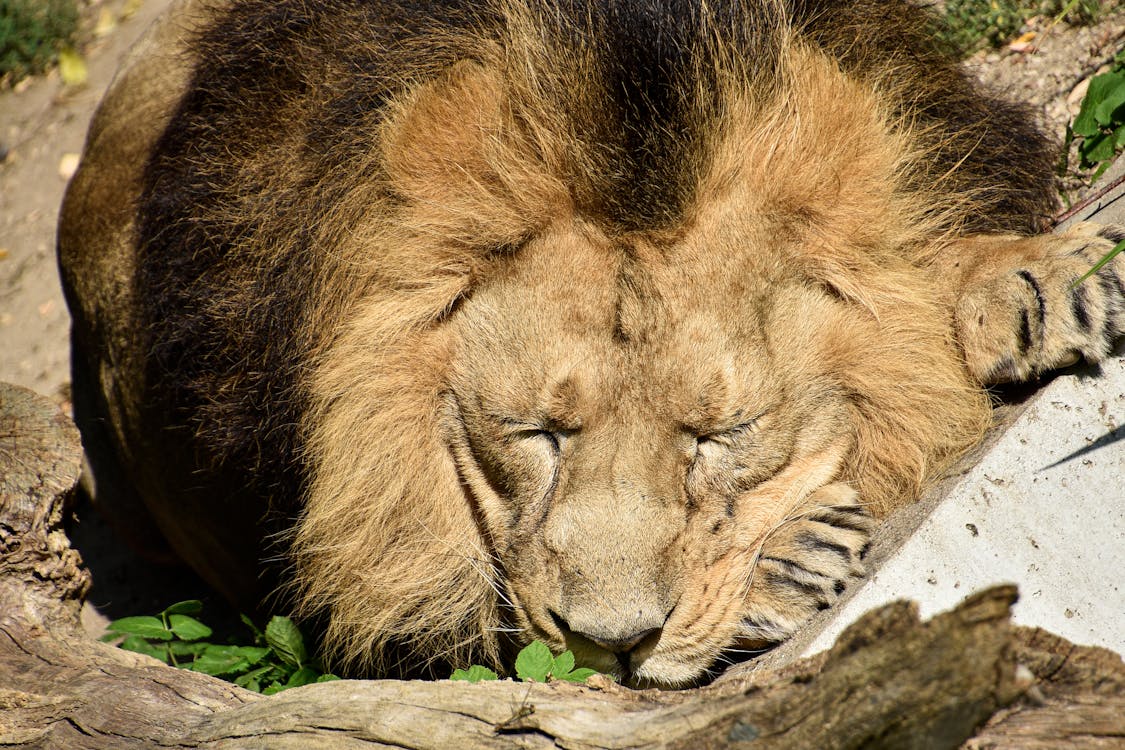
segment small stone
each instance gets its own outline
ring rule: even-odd
[[[58,166],[58,173],[64,180],[68,180],[74,175],[78,168],[80,160],[80,154],[71,152],[63,155]]]

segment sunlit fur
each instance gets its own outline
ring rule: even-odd
[[[700,679],[724,652],[783,639],[857,574],[875,519],[908,502],[981,435],[989,419],[983,353],[1000,334],[967,348],[957,338],[978,309],[964,290],[975,281],[942,263],[989,252],[1002,233],[1031,233],[1051,209],[1050,150],[1018,110],[978,94],[929,42],[920,14],[903,2],[551,2],[429,3],[265,0],[209,6],[199,31],[179,38],[193,72],[178,102],[162,91],[161,72],[136,66],[106,103],[64,213],[60,252],[76,319],[76,351],[106,403],[78,421],[113,425],[118,460],[178,552],[236,600],[254,596],[216,552],[255,533],[247,515],[275,534],[250,553],[284,559],[262,579],[322,627],[329,658],[352,673],[408,674],[430,663],[500,662],[505,643],[538,638],[642,685],[684,685]],[[126,179],[97,166],[143,147],[144,171]],[[105,206],[118,227],[98,246],[82,231]],[[123,103],[147,93],[165,104],[142,123]],[[679,26],[656,62],[629,62]],[[644,636],[626,658],[596,644]]]

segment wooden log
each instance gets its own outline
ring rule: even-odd
[[[79,624],[79,610],[91,582],[77,552],[71,549],[63,528],[66,505],[80,474],[82,450],[77,428],[52,402],[28,390],[0,382],[0,746],[31,747],[145,747],[178,741],[200,718],[221,707],[240,704],[244,690],[204,675],[169,668],[154,660],[88,639]]]
[[[76,483],[81,469],[82,449],[78,431],[70,420],[53,404],[29,390],[0,382],[0,593],[6,605],[0,608],[0,616],[13,614],[12,606],[26,606],[46,625],[62,629],[74,623],[90,581],[78,554],[71,549],[62,527],[65,503]]]
[[[90,581],[61,529],[65,503],[80,471],[80,447],[75,429],[53,405],[28,391],[0,385],[0,746],[23,748],[403,748],[712,748],[952,748],[1055,747],[1062,736],[1069,747],[1109,747],[1125,736],[1125,669],[1116,653],[1074,646],[1050,634],[1014,628],[1008,619],[1016,591],[1002,586],[974,595],[955,610],[921,623],[915,605],[899,602],[870,613],[848,628],[829,652],[787,666],[699,689],[670,692],[629,690],[597,676],[586,687],[568,684],[341,681],[307,686],[264,697],[203,674],[178,669],[86,638],[78,624],[78,608]]]
[[[1125,668],[1119,655],[1106,649],[1076,646],[1057,636],[1037,628],[1017,628],[1015,635],[1016,659],[1035,676],[1035,683],[1019,701],[999,712],[964,746],[968,750],[1052,750],[1058,748],[1108,749],[1125,747]]]

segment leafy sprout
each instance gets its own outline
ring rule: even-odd
[[[1072,141],[1077,141],[1081,169],[1096,169],[1092,177],[1094,181],[1106,170],[1116,154],[1125,146],[1125,52],[1117,57],[1111,70],[1092,79],[1078,114],[1066,131],[1067,146]]]
[[[572,652],[567,650],[557,656],[553,655],[548,646],[540,641],[535,641],[522,649],[517,656],[515,664],[516,675],[518,679],[529,682],[564,681],[582,683],[598,672],[588,668],[575,668],[575,658]],[[474,665],[467,669],[456,669],[451,676],[451,680],[474,682],[498,680],[498,676],[494,671],[480,665]]]
[[[317,661],[309,656],[302,635],[290,618],[275,615],[262,632],[243,614],[241,619],[251,632],[251,644],[218,644],[207,641],[213,634],[212,629],[193,617],[203,611],[200,600],[188,600],[171,605],[156,616],[137,616],[118,619],[109,624],[103,642],[124,638],[118,645],[122,648],[153,657],[173,666],[200,672],[225,679],[251,691],[271,694],[293,687],[340,678],[324,672]]]

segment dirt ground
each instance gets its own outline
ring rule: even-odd
[[[94,40],[84,49],[89,76],[84,86],[66,87],[57,72],[24,81],[0,95],[0,379],[47,394],[68,408],[68,314],[57,279],[54,245],[58,209],[67,181],[77,164],[88,121],[120,60],[138,35],[170,4],[172,0],[92,0],[86,9],[86,26]],[[1098,24],[1083,29],[1051,24],[1048,19],[1033,19],[1027,28],[1034,35],[997,51],[977,54],[966,65],[987,84],[1035,107],[1045,127],[1061,139],[1065,124],[1076,113],[1087,83],[1125,44],[1125,8],[1116,2],[1104,2],[1107,9]],[[103,619],[157,611],[173,601],[206,594],[202,584],[188,574],[143,563],[131,557],[85,504],[78,506],[72,536],[95,576],[88,625],[95,632]]]

